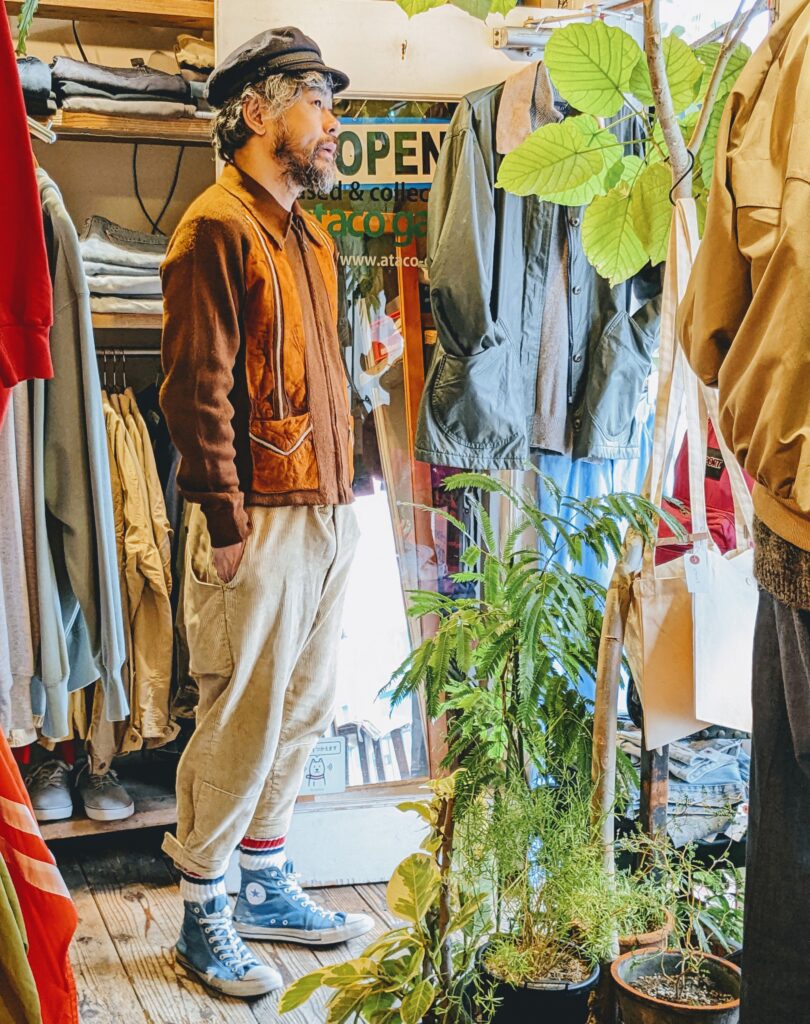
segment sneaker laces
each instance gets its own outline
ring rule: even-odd
[[[81,781],[83,776],[86,777],[86,783],[92,790],[101,790],[109,784],[120,786],[119,776],[115,770],[109,769],[107,773],[103,775],[98,775],[91,772],[88,765],[84,765],[80,771],[77,782]]]
[[[66,782],[67,776],[71,770],[65,762],[58,760],[48,760],[33,770],[26,778],[26,785],[29,790],[35,785],[44,788],[51,785]]]
[[[248,969],[258,966],[258,962],[242,941],[233,927],[230,913],[224,912],[215,916],[199,918],[199,920],[204,929],[208,943],[213,952],[224,965],[240,978]]]
[[[289,897],[293,901],[331,923],[337,922],[337,914],[317,904],[302,888],[299,881],[301,875],[292,871],[292,867],[289,863],[285,866],[281,883],[282,889]]]

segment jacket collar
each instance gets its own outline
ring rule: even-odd
[[[276,245],[283,249],[295,218],[303,227],[310,239],[317,244],[322,244],[323,240],[311,225],[300,203],[296,201],[291,211],[287,211],[275,198],[272,194],[254,179],[233,164],[227,164],[219,179],[219,184],[244,205],[269,234]]]
[[[496,149],[499,154],[504,155],[514,151],[535,129],[544,125],[561,121],[564,115],[555,107],[553,87],[547,70],[542,62],[528,66],[505,81],[499,105],[496,128]],[[533,122],[532,113],[536,116]]]

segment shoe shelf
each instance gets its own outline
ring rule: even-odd
[[[210,146],[211,120],[199,118],[155,118],[112,115],[83,112],[58,110],[53,119],[46,120],[39,118],[61,139],[72,141],[84,141],[151,144],[162,145]]]
[[[36,12],[37,17],[62,20],[107,21],[112,19],[156,26],[172,27],[180,29],[212,29],[214,20],[214,0],[86,0],[82,3],[75,0],[42,0]],[[19,15],[24,0],[5,0],[7,12],[12,15]]]
[[[70,818],[57,821],[39,823],[43,839],[50,841],[143,828],[172,825],[176,823],[176,799],[174,789],[166,786],[128,776],[121,779],[134,802],[136,811],[130,817],[115,821],[98,821],[87,818],[84,814],[80,799],[76,796],[77,812]]]

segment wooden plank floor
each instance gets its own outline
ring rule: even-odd
[[[172,951],[180,926],[182,908],[175,871],[160,850],[162,834],[159,830],[89,837],[55,844],[53,850],[78,908],[79,924],[71,954],[78,989],[81,1024],[258,1024],[324,1024],[324,993],[319,994],[298,1011],[282,1016],[277,1012],[278,993],[250,1003],[216,996],[174,968]],[[332,950],[316,950],[294,945],[252,943],[252,948],[260,958],[276,964],[288,983],[323,964],[339,962],[359,953],[371,939],[394,925],[385,905],[384,885],[310,890],[316,898],[336,909],[369,913],[376,919],[374,933]]]

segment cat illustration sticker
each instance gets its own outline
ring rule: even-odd
[[[301,794],[310,795],[330,794],[343,792],[347,787],[347,775],[345,737],[329,737],[319,741],[307,762]]]

